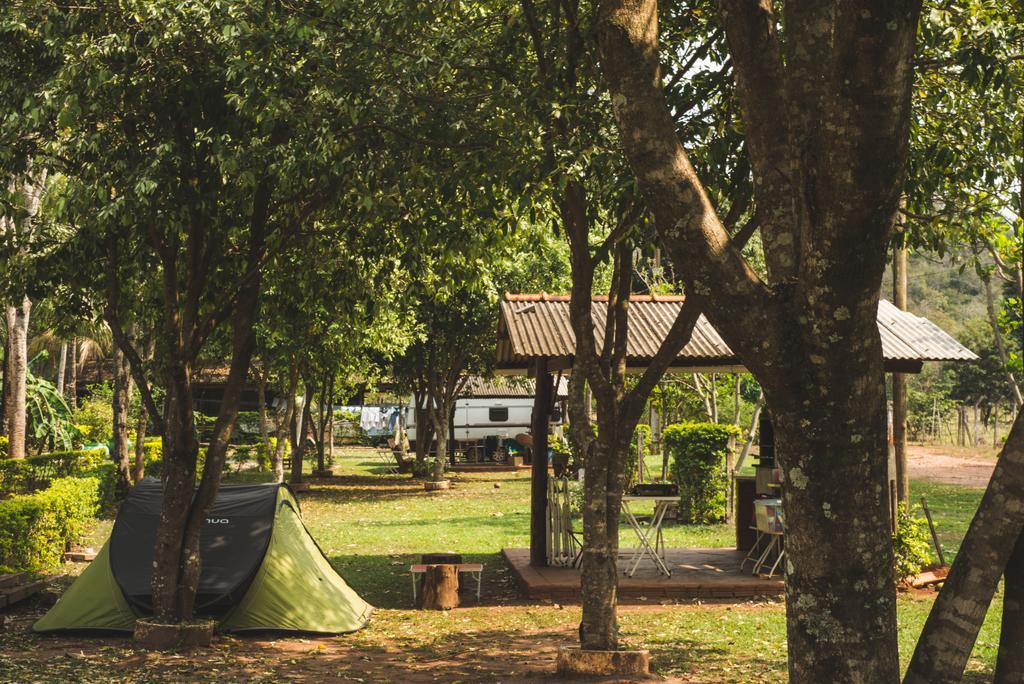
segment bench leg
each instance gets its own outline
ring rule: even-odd
[[[411,573],[412,581],[412,589],[413,603],[415,608],[417,598],[416,573]]]

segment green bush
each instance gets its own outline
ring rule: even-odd
[[[667,426],[663,432],[663,444],[673,458],[675,475],[680,488],[680,512],[682,521],[693,523],[709,523],[721,521],[726,515],[726,489],[728,485],[728,476],[725,465],[731,439],[739,435],[740,431],[734,425],[710,423],[684,423]]]
[[[5,435],[0,435],[0,459],[8,457],[8,448],[9,438]]]
[[[228,453],[226,460],[234,467],[235,471],[239,473],[251,462],[257,458],[256,448],[255,445],[241,444],[232,447]],[[257,466],[260,464],[257,459]]]
[[[160,478],[162,474],[162,440],[158,437],[148,437],[144,439],[143,452],[143,459],[144,475],[148,477]]]
[[[897,522],[897,531],[893,536],[895,576],[897,582],[905,582],[920,573],[921,569],[931,562],[930,532],[925,518],[915,516],[904,511],[901,505],[899,510]]]
[[[31,494],[13,496],[0,502],[0,572],[16,572],[25,571],[40,572],[53,569],[61,563],[64,552],[68,546],[80,540],[85,534],[97,511],[99,500],[99,481],[95,478],[61,478],[54,481],[48,489]]]
[[[261,440],[255,445],[255,459],[257,463],[258,470],[263,473],[270,470],[272,460],[272,456],[277,447],[277,438],[274,436],[269,437],[270,447],[270,451],[267,450]],[[290,442],[286,440],[284,446],[283,457],[286,457],[290,452]]]
[[[28,493],[46,488],[53,479],[64,477],[81,477],[93,475],[95,471],[108,461],[106,453],[103,449],[85,450],[59,451],[17,460],[0,460],[0,495],[19,493]]]
[[[94,390],[94,395],[84,400],[74,414],[74,421],[76,426],[82,434],[83,439],[89,443],[106,443],[112,440],[113,434],[113,410],[111,400],[103,393]]]
[[[6,495],[18,492],[31,491],[32,470],[28,463],[22,459],[14,460],[0,457],[0,498]]]

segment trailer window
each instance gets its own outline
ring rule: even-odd
[[[504,422],[508,421],[509,415],[509,411],[507,407],[489,407],[489,422]]]

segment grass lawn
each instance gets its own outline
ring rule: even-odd
[[[921,497],[925,496],[941,543],[945,553],[947,563],[951,563],[966,533],[970,523],[983,495],[984,489],[926,481],[918,481],[912,480],[910,488],[913,505],[918,507],[915,514],[923,517],[923,513],[920,509]]]
[[[528,546],[529,473],[460,474],[452,491],[428,494],[406,476],[383,475],[370,451],[346,450],[338,460],[340,474],[300,497],[306,524],[345,579],[378,609],[369,628],[355,634],[325,639],[264,637],[220,638],[214,651],[201,651],[183,658],[135,652],[127,640],[35,637],[26,628],[42,609],[38,606],[23,607],[13,628],[0,631],[0,681],[69,681],[206,680],[216,670],[219,681],[280,681],[283,672],[294,680],[339,680],[478,681],[540,679],[552,671],[556,647],[573,644],[580,617],[579,607],[528,603],[520,598],[498,553],[505,546]],[[785,607],[779,602],[750,602],[738,604],[697,603],[622,607],[620,621],[626,642],[651,649],[653,665],[661,675],[699,682],[751,682],[785,678]],[[452,550],[486,564],[482,606],[469,599],[466,607],[447,613],[413,611],[408,567],[423,552]],[[926,494],[947,551],[957,548],[982,492],[970,488],[914,482],[914,499]],[[931,605],[930,595],[901,595],[898,606],[901,653],[908,658]],[[731,526],[702,526],[668,525],[665,539],[671,546],[729,546],[733,540]],[[998,610],[992,610],[969,666],[969,680],[980,681],[990,675],[998,640]],[[39,673],[32,652],[57,656],[54,669]],[[111,529],[107,520],[97,527],[94,542],[100,545]],[[246,473],[228,479],[253,481],[263,476]]]

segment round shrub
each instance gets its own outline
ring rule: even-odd
[[[98,394],[84,400],[74,414],[75,425],[82,434],[85,441],[89,443],[107,443],[113,438],[113,409],[109,398]]]
[[[663,432],[663,444],[673,458],[675,476],[680,489],[680,517],[683,522],[696,523],[711,523],[721,521],[726,515],[726,490],[728,486],[728,475],[726,471],[726,458],[732,439],[740,434],[738,428],[729,424],[703,423],[685,423],[667,426]]]

